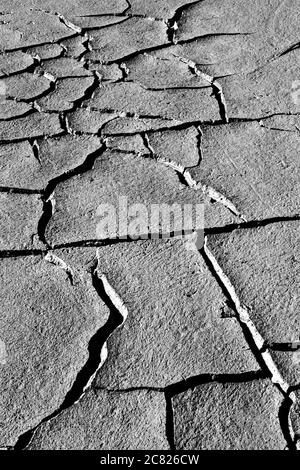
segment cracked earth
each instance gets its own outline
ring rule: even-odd
[[[300,169],[300,10],[298,0],[199,0],[85,0],[24,0],[0,0],[0,311],[0,366],[1,370],[0,423],[0,447],[4,449],[292,449],[300,447],[300,270],[299,191]],[[205,242],[201,249],[188,250],[186,238],[138,239],[96,236],[97,210],[100,204],[114,204],[125,195],[130,204],[204,204]]]

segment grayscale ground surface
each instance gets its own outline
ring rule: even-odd
[[[6,449],[235,449],[296,449],[300,433],[300,240],[299,219],[300,183],[300,0],[85,0],[0,0],[0,381],[0,447]],[[130,204],[142,204],[150,210],[153,204],[203,204],[206,244],[198,249],[190,238],[174,236],[167,239],[139,239],[97,236],[98,207],[103,204],[116,205],[125,196]]]

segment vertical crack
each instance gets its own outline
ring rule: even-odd
[[[104,142],[101,147],[88,155],[83,163],[77,167],[64,173],[57,177],[49,181],[44,191],[42,199],[43,199],[43,212],[38,224],[38,235],[41,242],[45,244],[48,248],[52,248],[47,241],[45,237],[46,228],[54,212],[55,208],[55,189],[57,185],[61,182],[65,181],[76,175],[81,174],[88,171],[93,168],[94,163],[96,159],[104,153],[107,147]]]
[[[212,95],[216,100],[218,104],[220,116],[223,123],[228,123],[229,121],[227,111],[227,106],[224,94],[222,88],[221,84],[213,77],[201,71],[198,67],[196,63],[191,60],[178,55],[173,55],[184,63],[190,68],[191,72],[202,79],[206,81],[211,84],[212,90]]]
[[[124,15],[130,12],[131,8],[132,8],[132,6],[129,0],[125,0],[127,4],[127,6],[122,13],[122,15]]]
[[[55,208],[55,199],[53,194],[52,194],[47,198],[46,199],[44,194],[42,197],[43,203],[42,215],[38,223],[37,231],[38,237],[41,243],[43,243],[47,248],[51,248],[47,241],[45,237],[46,228],[54,212]]]
[[[97,259],[95,265],[91,267],[90,273],[92,277],[92,284],[100,298],[107,306],[110,310],[110,314],[108,320],[105,325],[98,330],[91,338],[88,345],[88,359],[78,374],[71,388],[67,393],[61,405],[50,415],[45,418],[33,428],[25,432],[19,437],[13,450],[23,450],[29,445],[37,429],[41,424],[49,421],[57,416],[65,410],[77,403],[83,397],[87,390],[91,385],[97,373],[107,358],[107,340],[114,331],[123,324],[127,317],[127,309],[118,295],[110,285],[104,274],[99,277],[97,273],[98,261]],[[70,269],[64,262],[54,255],[47,253],[48,261],[53,262],[58,265],[63,269]]]
[[[65,112],[61,112],[60,114],[59,112],[59,117],[60,125],[63,130],[65,133],[66,134],[71,134],[72,132],[72,131],[69,125],[66,113]]]
[[[241,304],[239,299],[234,288],[229,279],[226,275],[222,270],[213,254],[209,249],[207,245],[207,237],[205,237],[205,242],[202,254],[210,269],[213,273],[215,278],[219,279],[219,284],[223,286],[223,290],[229,298],[234,306],[236,311],[238,315],[239,320],[242,324],[246,325],[253,339],[255,345],[260,352],[265,344],[264,340],[256,328],[249,316],[248,310]],[[282,380],[282,379],[278,377],[279,384]]]
[[[118,66],[122,74],[122,77],[120,81],[124,82],[128,78],[129,72],[130,71],[125,62],[121,62],[123,63],[118,64]]]
[[[145,147],[149,152],[151,158],[155,158],[155,152],[153,148],[150,143],[148,134],[145,132],[141,132],[140,134],[143,141],[143,143]]]
[[[172,397],[173,395],[166,390],[165,392],[166,408],[166,434],[167,440],[172,451],[176,450],[175,441],[175,431],[174,418],[174,414],[172,402]]]
[[[106,324],[96,332],[96,334],[90,339],[88,347],[89,357],[86,363],[78,374],[72,387],[66,396],[61,406],[61,410],[68,408],[79,401],[87,390],[91,385],[97,373],[107,358],[108,352],[106,342],[110,336],[118,327],[122,325],[126,318],[124,316],[124,308],[119,310],[118,306],[120,302],[112,288],[103,274],[99,279],[95,268],[92,274],[92,280],[93,286],[101,300],[106,304],[110,311],[110,315]]]
[[[178,29],[178,23],[180,20],[182,16],[183,12],[191,6],[201,2],[203,0],[194,0],[196,1],[185,4],[181,6],[176,9],[174,15],[170,18],[166,20],[167,28],[167,33],[168,41],[172,43],[172,44],[176,44],[177,42],[176,36],[176,32]]]
[[[195,167],[200,166],[200,165],[203,160],[203,154],[202,145],[203,133],[200,126],[195,126],[196,129],[198,133],[197,138],[197,144],[199,159]]]
[[[36,139],[30,139],[32,138],[28,139],[29,143],[31,146],[33,153],[33,154],[35,158],[38,162],[41,167],[42,165],[39,155],[39,147],[38,143]]]
[[[227,105],[221,84],[216,80],[213,78],[211,83],[212,85],[213,90],[213,94],[218,102],[221,119],[224,123],[228,123],[229,121],[227,110]]]

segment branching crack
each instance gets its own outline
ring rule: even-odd
[[[173,408],[171,399],[176,395],[202,384],[212,382],[226,383],[231,382],[237,383],[271,377],[273,382],[283,394],[284,399],[279,411],[280,424],[289,449],[296,449],[296,437],[292,439],[289,418],[290,410],[295,400],[293,390],[281,375],[271,355],[272,351],[284,351],[291,352],[300,350],[300,341],[290,342],[266,342],[252,321],[247,307],[242,304],[231,281],[223,271],[207,244],[207,235],[259,227],[271,224],[300,220],[300,214],[288,217],[275,217],[267,219],[247,221],[234,204],[222,194],[213,188],[193,179],[189,169],[176,162],[157,155],[151,145],[148,134],[173,129],[183,129],[193,126],[197,128],[199,160],[196,166],[200,165],[203,158],[201,145],[202,133],[199,121],[185,122],[178,122],[159,116],[139,116],[134,113],[117,113],[113,110],[96,110],[100,113],[104,111],[113,113],[112,119],[122,117],[166,120],[166,126],[143,131],[132,131],[131,135],[139,134],[149,154],[141,155],[145,158],[151,158],[175,171],[181,183],[190,188],[200,191],[210,199],[223,205],[233,214],[241,219],[241,223],[205,229],[205,245],[200,251],[208,267],[221,288],[234,312],[249,345],[262,370],[241,374],[203,375],[195,376],[163,388],[151,389],[164,393],[166,401],[166,433],[171,450],[175,449]],[[100,274],[101,270],[101,259],[97,257],[89,272],[93,287],[102,301],[109,308],[110,314],[106,324],[91,337],[88,344],[88,359],[77,375],[72,386],[57,409],[37,425],[20,436],[14,449],[26,449],[39,425],[49,421],[79,401],[93,384],[95,376],[107,358],[107,340],[113,332],[123,324],[128,314],[127,308],[104,274]],[[41,242],[45,244],[45,249],[17,250],[0,250],[0,258],[35,256],[39,256],[63,270],[74,288],[76,283],[74,270],[55,254],[56,250],[66,248],[107,246],[120,243],[136,242],[137,239],[78,240],[74,242],[50,246],[45,237],[46,228],[55,210],[55,188],[62,182],[92,169],[96,159],[106,151],[105,141],[100,141],[100,147],[88,155],[82,164],[50,180],[44,191],[1,186],[0,193],[23,194],[38,194],[42,196],[43,204],[43,212],[38,224],[38,235]],[[184,44],[209,37],[224,36],[223,34],[204,35],[182,40],[177,39],[178,24],[184,11],[203,0],[197,0],[178,7],[171,19],[151,18],[167,25],[168,42],[139,50],[118,59],[104,62],[84,59],[85,54],[92,50],[88,28],[83,28],[71,22],[60,13],[40,10],[58,17],[60,22],[75,34],[55,41],[62,47],[60,55],[54,58],[67,56],[67,48],[63,44],[64,39],[82,37],[82,43],[85,49],[76,59],[88,70],[90,63],[117,64],[122,73],[122,78],[118,81],[128,81],[129,71],[125,61],[147,52],[158,51],[169,48],[176,44]],[[264,128],[263,120],[277,115],[300,115],[279,113],[252,119],[229,119],[225,97],[217,76],[213,77],[201,71],[201,65],[183,57],[174,55],[188,66],[191,72],[206,82],[218,104],[220,116],[220,121],[204,123],[211,125],[223,125],[229,122],[246,122],[259,121]],[[21,118],[31,113],[42,111],[36,101],[56,90],[57,82],[71,77],[64,76],[57,79],[49,73],[43,71],[40,57],[36,54],[31,65],[9,75],[17,75],[25,72],[37,74],[49,80],[49,88],[33,99],[18,99],[7,96],[7,99],[31,104],[33,108],[22,114]],[[88,106],[88,100],[92,98],[96,89],[100,86],[101,77],[97,71],[93,71],[94,81],[84,92],[82,97],[74,101],[71,111]],[[130,18],[148,18],[147,15],[131,14],[131,3],[127,0],[127,6],[122,13],[98,15],[84,15],[92,17],[112,16],[121,17],[126,21]],[[41,167],[38,141],[34,137],[7,141],[11,143],[26,140],[30,143],[34,157]],[[62,134],[85,134],[71,129],[65,112],[60,112],[59,116]],[[261,67],[299,48],[299,42],[271,58]],[[28,46],[9,49],[2,52],[23,51],[30,55],[30,49],[37,46]],[[144,240],[160,238],[161,234],[148,233],[140,236],[140,240]],[[141,87],[153,91],[173,89],[187,89],[200,87],[175,87],[147,88]],[[107,121],[102,124],[98,131],[89,133],[99,137]],[[38,44],[40,46],[54,44],[50,41]],[[299,132],[297,125],[289,132]],[[170,238],[183,234],[172,232]],[[232,33],[236,35],[245,35],[253,33]],[[100,29],[108,26],[92,27],[92,29]],[[119,392],[128,392],[135,389],[127,390],[117,390]],[[5,121],[16,119],[8,117]],[[129,135],[120,133],[115,136]],[[53,113],[45,109],[45,113]]]
[[[201,71],[195,62],[180,56],[176,56],[184,63],[188,65],[195,75],[207,81],[211,86],[213,91],[213,95],[216,99],[218,103],[219,107],[220,116],[223,123],[228,123],[227,105],[226,102],[221,85],[215,78]]]
[[[234,288],[226,274],[222,270],[214,256],[207,246],[207,238],[205,238],[205,244],[202,250],[202,254],[209,268],[222,287],[223,291],[228,297],[234,305],[237,313],[237,318],[245,335],[247,341],[263,370],[268,372],[272,381],[277,387],[283,395],[284,399],[279,411],[279,417],[281,428],[289,449],[295,449],[295,443],[292,437],[292,433],[289,423],[289,415],[292,404],[295,400],[295,396],[291,392],[291,388],[281,375],[276,366],[264,340],[258,331],[256,327],[250,318],[248,310],[241,304]]]
[[[255,346],[257,357],[257,352],[259,353],[264,363],[272,378],[272,381],[279,386],[283,394],[285,395],[290,386],[286,383],[277,369],[273,360],[269,352],[265,351],[265,342],[263,338],[252,321],[247,308],[241,304],[234,287],[228,277],[222,270],[213,254],[209,249],[207,245],[207,238],[206,236],[204,247],[202,253],[206,261],[214,275],[219,281],[227,295],[234,305],[237,313],[237,317],[244,331],[247,330]]]
[[[195,190],[199,190],[210,199],[223,205],[232,213],[236,216],[240,218],[241,220],[246,221],[245,217],[241,214],[231,201],[224,196],[213,188],[202,183],[194,180],[189,171],[184,167],[176,162],[169,160],[165,159],[162,157],[158,157],[157,161],[163,164],[172,168],[177,172],[180,179],[181,183]]]
[[[45,237],[45,232],[49,221],[53,214],[55,207],[55,197],[54,193],[55,189],[58,184],[71,178],[76,175],[81,174],[92,169],[96,158],[102,155],[106,149],[104,142],[101,147],[87,156],[84,162],[77,167],[70,170],[51,180],[50,180],[43,193],[43,203],[44,201],[43,213],[38,225],[38,231],[39,239],[49,248],[51,248],[47,241]]]

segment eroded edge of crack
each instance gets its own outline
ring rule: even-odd
[[[233,285],[228,277],[223,271],[214,255],[207,246],[207,237],[205,237],[205,242],[202,251],[206,263],[213,272],[214,275],[233,304],[237,313],[237,318],[245,334],[247,334],[253,343],[256,349],[256,355],[263,364],[270,375],[272,381],[279,390],[283,396],[283,401],[279,410],[279,418],[282,431],[288,447],[291,450],[295,449],[295,441],[290,422],[290,411],[296,399],[291,387],[282,376],[277,367],[273,359],[265,341],[252,321],[246,307],[242,305],[240,301]]]
[[[47,226],[55,210],[55,189],[58,184],[67,180],[73,177],[84,173],[92,169],[96,159],[104,153],[106,149],[106,144],[99,139],[100,147],[86,156],[85,160],[81,164],[74,168],[65,172],[49,181],[44,191],[43,196],[44,207],[43,208],[43,213],[39,221],[38,228],[38,233],[40,240],[49,248],[53,247],[47,242],[45,234]]]
[[[234,287],[229,279],[220,266],[212,253],[207,246],[207,238],[206,236],[203,251],[204,255],[214,271],[214,275],[215,275],[233,303],[237,312],[237,319],[241,325],[249,335],[253,342],[266,368],[269,372],[272,382],[278,387],[284,398],[282,405],[279,411],[279,415],[283,433],[287,442],[289,449],[294,449],[294,440],[292,437],[292,431],[289,422],[289,412],[295,400],[295,396],[289,384],[284,379],[280,373],[271,355],[270,351],[266,348],[266,344],[256,327],[250,318],[248,310],[241,304]]]
[[[203,0],[196,0],[189,3],[187,3],[178,7],[175,11],[172,17],[165,20],[167,25],[167,36],[169,41],[173,44],[177,44],[176,36],[176,32],[178,29],[178,23],[184,11],[192,6],[201,2]]]
[[[213,254],[208,247],[207,242],[207,237],[205,237],[205,242],[203,250],[220,282],[224,287],[237,311],[239,321],[245,325],[250,333],[255,345],[260,352],[262,351],[265,345],[265,341],[250,318],[248,309],[242,305],[240,301],[233,285],[227,275],[223,271]],[[264,354],[263,358],[265,363],[268,363],[267,367],[270,372],[273,382],[278,384],[285,394],[289,388],[289,386],[284,380],[279,372],[268,351],[266,351],[260,355]]]
[[[193,179],[188,169],[182,165],[172,160],[161,157],[156,157],[157,162],[162,163],[162,164],[175,170],[180,177],[180,181],[187,186],[192,189],[201,191],[202,193],[210,199],[219,203],[226,207],[229,211],[239,218],[244,222],[247,222],[245,216],[242,214],[240,212],[230,200],[213,188]]]
[[[108,281],[106,277],[103,273],[99,277],[97,273],[99,262],[98,255],[95,259],[95,263],[91,265],[87,273],[91,275],[92,280],[92,284],[100,299],[108,308],[110,312],[107,322],[91,336],[88,345],[89,356],[86,362],[77,374],[72,386],[65,396],[64,400],[58,408],[48,416],[43,419],[34,427],[19,436],[13,450],[23,450],[29,446],[34,436],[41,424],[48,422],[60,415],[66,410],[79,402],[90,388],[97,373],[102,367],[108,356],[107,341],[116,329],[123,325],[128,315],[128,310],[120,297]],[[71,273],[73,286],[73,271],[64,261],[55,255],[48,253],[45,261],[53,263],[66,272]]]
[[[60,258],[52,252],[48,252],[44,258],[44,260],[50,263],[55,265],[60,268],[66,273],[69,280],[72,286],[74,285],[74,273],[73,269],[69,266]]]

